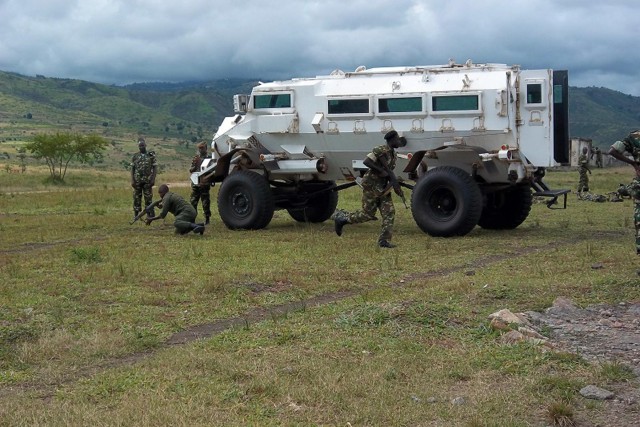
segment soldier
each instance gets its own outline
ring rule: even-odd
[[[395,217],[395,210],[390,189],[392,188],[398,194],[402,193],[393,171],[397,158],[395,149],[406,145],[406,140],[400,137],[394,129],[386,133],[384,137],[386,144],[375,147],[365,158],[364,163],[369,169],[365,174],[361,182],[363,190],[362,201],[362,209],[355,212],[348,212],[339,210],[334,214],[335,228],[336,235],[341,236],[344,225],[361,223],[376,219],[375,214],[377,209],[381,212],[382,219],[382,228],[378,240],[378,245],[382,248],[392,248],[396,246],[391,243],[393,225]]]
[[[640,256],[640,130],[634,130],[626,137],[621,141],[616,141],[611,147],[608,154],[617,159],[634,167],[635,177],[631,184],[627,186],[627,190],[634,200],[634,222],[636,233],[636,253]],[[632,158],[627,157],[624,153],[630,154]]]
[[[601,149],[598,147],[596,147],[594,151],[595,153],[596,161],[595,159],[596,167],[598,168],[602,168],[603,166],[603,155]]]
[[[152,202],[152,189],[154,185],[157,171],[157,161],[155,152],[151,151],[147,152],[144,138],[140,137],[138,140],[139,153],[136,153],[133,157],[131,165],[131,186],[133,189],[133,199],[134,219],[142,210],[141,199],[144,194],[145,206],[149,206]]]
[[[176,193],[169,192],[169,187],[165,184],[161,184],[158,190],[159,195],[162,200],[162,210],[159,215],[147,218],[145,222],[148,226],[155,220],[165,218],[168,213],[172,213],[175,217],[174,225],[176,234],[186,234],[192,231],[201,235],[204,233],[205,228],[204,224],[194,222],[197,214],[195,210],[186,200]]]
[[[192,191],[190,197],[190,202],[196,211],[196,213],[199,200],[202,200],[202,206],[205,217],[205,224],[209,224],[211,215],[210,206],[210,183],[202,184],[191,184]],[[191,173],[199,171],[203,160],[208,156],[206,143],[202,142],[197,145],[198,151],[198,155],[194,156],[191,166],[189,170]]]
[[[588,147],[583,147],[582,153],[579,157],[578,161],[579,171],[579,176],[578,193],[584,191],[589,192],[589,178],[587,172],[591,175],[591,171],[588,165],[589,164],[589,160],[587,155],[588,151]]]

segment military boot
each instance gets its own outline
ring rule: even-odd
[[[208,225],[210,224],[210,216],[206,216],[205,219],[205,223],[203,224]]]
[[[347,219],[340,215],[339,215],[335,217],[334,222],[335,231],[338,236],[342,236],[343,227],[350,222]]]
[[[193,232],[198,234],[203,235],[205,228],[203,224],[199,224],[194,223],[190,224]]]
[[[134,208],[134,213],[133,220],[135,220],[135,219],[138,215],[140,212],[139,210],[135,210]]]
[[[383,239],[382,239],[378,241],[378,246],[382,248],[395,248],[396,246],[387,240]]]

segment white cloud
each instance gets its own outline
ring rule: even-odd
[[[132,82],[202,80],[230,77],[270,79],[323,74],[336,68],[351,70],[360,65],[376,66],[444,64],[449,60],[519,64],[526,68],[569,69],[571,86],[604,86],[640,97],[640,57],[636,52],[637,39],[635,18],[640,15],[640,3],[634,0],[595,3],[581,0],[550,1],[456,0],[282,0],[278,2],[262,0],[231,1],[187,0],[180,2],[165,0],[20,0],[0,0],[3,24],[0,28],[0,69],[30,75],[76,78],[104,83],[123,84]]]

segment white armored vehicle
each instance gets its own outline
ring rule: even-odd
[[[566,71],[526,70],[502,64],[475,64],[468,61],[463,64],[365,69],[361,66],[353,72],[334,71],[330,75],[258,84],[249,95],[235,95],[234,100],[235,116],[225,118],[212,140],[213,154],[191,178],[194,183],[222,182],[218,197],[218,209],[222,220],[230,229],[259,229],[268,226],[275,209],[286,209],[295,221],[321,222],[330,218],[337,205],[339,191],[354,185],[366,169],[362,161],[373,147],[384,143],[383,135],[393,128],[407,139],[406,146],[399,149],[396,172],[404,187],[411,189],[411,210],[419,229],[433,236],[465,235],[477,225],[489,229],[514,229],[526,219],[530,211],[534,194],[551,197],[549,208],[562,194],[566,205],[566,190],[549,190],[542,181],[545,168],[568,162],[568,80]]]

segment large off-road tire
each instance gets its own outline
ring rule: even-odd
[[[442,166],[429,171],[418,181],[412,193],[411,201],[413,217],[420,229],[431,236],[442,237],[462,236],[468,234],[478,222],[482,211],[482,194],[478,185],[468,173],[458,168],[447,166]]]
[[[478,225],[486,229],[503,230],[514,229],[520,225],[528,216],[531,209],[533,198],[531,187],[528,184],[524,185],[519,185],[513,188],[488,194],[486,196],[486,202],[479,220]]]
[[[224,180],[218,194],[218,210],[223,223],[230,229],[263,229],[270,223],[274,213],[274,202],[269,182],[262,176],[252,171],[245,170],[232,173]]]
[[[309,199],[307,204],[302,208],[291,208],[287,209],[288,212],[293,219],[299,222],[321,223],[329,219],[334,212],[337,206],[339,197],[337,191],[326,191]],[[331,187],[335,186],[335,182],[328,182],[326,187]]]

